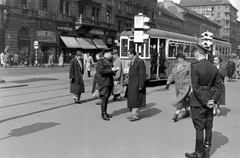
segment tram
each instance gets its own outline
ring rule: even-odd
[[[189,36],[157,29],[151,29],[146,32],[150,37],[143,43],[134,43],[134,36],[133,31],[129,30],[123,31],[120,35],[120,57],[122,61],[124,69],[124,80],[126,83],[128,79],[128,75],[129,65],[130,61],[127,56],[127,51],[130,49],[135,49],[139,54],[140,58],[144,60],[146,65],[147,81],[152,82],[161,80],[166,81],[168,76],[171,74],[172,68],[177,62],[176,57],[177,53],[183,53],[186,57],[186,61],[191,62],[195,62],[194,54],[193,52],[197,45],[200,41],[197,37]],[[230,53],[231,49],[231,44],[227,42],[218,40],[219,39],[214,39],[212,49],[214,53],[212,54],[215,55],[224,56],[224,63]]]

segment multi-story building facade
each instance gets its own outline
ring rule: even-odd
[[[237,24],[237,12],[238,10],[227,0],[213,0],[215,1],[209,0],[184,0],[180,0],[180,5],[184,6],[218,23],[218,24],[222,26],[220,32],[220,37],[225,40],[226,40],[232,44],[232,52],[235,53],[237,52],[237,47],[239,44],[237,40],[236,31],[237,27],[236,22]]]
[[[3,52],[5,47],[5,28],[7,24],[8,18],[8,13],[10,8],[9,3],[9,1],[5,0],[1,0],[0,3],[0,52]]]
[[[219,34],[221,27],[221,26],[205,17],[196,13],[196,12],[190,10],[185,7],[175,3],[169,0],[164,0],[161,5],[166,9],[170,11],[176,15],[177,16],[185,21],[184,25],[182,29],[182,33],[188,35],[192,36],[201,37],[201,34],[206,31],[209,31],[213,33],[215,38],[216,37],[219,38]]]
[[[163,30],[169,31],[172,32],[182,33],[184,28],[185,20],[183,18],[176,15],[167,9],[161,4],[163,3],[158,3],[158,13],[156,17],[157,17],[157,21],[156,28]]]
[[[101,49],[106,48],[107,43],[109,47],[114,45],[113,41],[116,37],[116,33],[113,26],[114,19],[113,12],[113,0],[7,0],[9,8],[7,23],[4,28],[5,32],[5,47],[7,44],[10,48],[10,52],[17,53],[21,56],[30,56],[31,52],[34,51],[33,44],[36,39],[39,43],[39,52],[42,50],[44,58],[44,62],[47,62],[48,57],[52,52],[56,62],[58,57],[58,56],[62,50],[65,54],[69,53],[76,52],[77,48],[84,51],[95,52],[101,51]],[[71,37],[85,37],[81,40],[82,44],[77,45],[71,44],[73,43],[77,44],[78,42],[72,40],[76,39]],[[67,40],[63,38],[68,36]]]

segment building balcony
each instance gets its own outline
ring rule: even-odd
[[[230,19],[230,17],[224,17],[226,18],[224,19],[229,21]]]
[[[226,13],[230,13],[230,10],[229,9],[225,9],[224,12]]]
[[[84,26],[82,25],[89,26],[95,26],[103,28],[106,28],[113,29],[113,27],[114,25],[110,23],[96,21],[91,19],[86,18],[78,17],[75,23],[76,26]]]
[[[38,11],[37,10],[33,10],[18,8],[14,8],[10,10],[10,13],[18,14],[30,16],[34,17],[38,17]]]

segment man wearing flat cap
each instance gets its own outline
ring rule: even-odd
[[[185,60],[186,56],[182,53],[178,53],[176,57],[178,62],[172,69],[172,73],[169,75],[165,89],[167,89],[169,88],[169,84],[175,81],[176,98],[172,103],[171,102],[172,106],[176,107],[176,111],[173,118],[172,118],[174,122],[177,122],[178,118],[178,116],[182,108],[185,108],[185,112],[182,116],[182,118],[186,118],[190,116],[189,109],[189,101],[188,97],[190,90],[191,86],[190,77],[190,63],[186,61]]]
[[[99,88],[99,94],[102,101],[101,102],[101,116],[103,120],[108,121],[109,121],[112,116],[109,114],[107,112],[108,98],[109,100],[110,95],[112,92],[113,83],[114,79],[113,77],[116,75],[116,71],[118,71],[118,68],[113,67],[112,58],[113,49],[111,48],[110,48],[103,51],[104,57],[99,59],[97,62],[96,74],[98,77],[97,76],[97,81]]]
[[[213,116],[213,107],[215,102],[217,102],[221,94],[222,87],[221,83],[221,79],[216,66],[210,63],[206,58],[207,50],[198,44],[197,47],[194,51],[195,59],[198,61],[192,64],[191,65],[191,76],[192,90],[190,96],[190,100],[191,114],[194,127],[196,131],[195,150],[193,153],[186,153],[185,156],[189,158],[209,158],[209,153],[211,145],[212,136]]]

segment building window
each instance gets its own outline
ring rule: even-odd
[[[95,7],[93,7],[92,10],[92,18],[90,19],[95,20]]]
[[[28,9],[27,0],[21,0],[22,9]]]
[[[60,0],[60,10],[61,14],[66,15],[68,15],[69,17],[70,13],[70,2],[66,0]]]
[[[121,21],[118,21],[118,32],[122,31],[121,30]]]
[[[100,9],[98,7],[96,10],[96,21],[100,21]]]
[[[46,0],[42,0],[43,11],[47,12],[48,8],[47,10],[48,6],[47,3],[49,2]]]
[[[118,10],[122,10],[121,9],[122,2],[120,1],[118,1]]]
[[[107,13],[107,23],[111,23],[111,11],[108,10]]]

